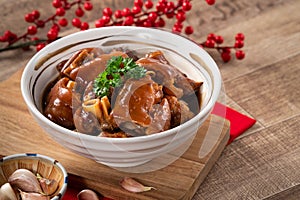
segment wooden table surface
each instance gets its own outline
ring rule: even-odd
[[[211,54],[219,66],[223,77],[226,94],[226,104],[235,109],[256,119],[257,123],[250,129],[226,148],[193,198],[194,200],[215,199],[299,199],[300,193],[300,85],[300,0],[218,0],[214,7],[207,6],[204,1],[193,1],[193,11],[188,16],[187,22],[194,26],[195,30],[194,39],[200,42],[211,32],[222,35],[228,43],[232,44],[235,33],[242,32],[246,35],[245,46],[246,57],[243,61],[233,60],[228,63],[223,63],[218,54],[212,51]],[[0,0],[0,36],[7,29],[20,34],[29,26],[23,20],[25,14],[36,8],[41,11],[43,17],[48,16],[55,11],[50,5],[51,0],[38,1],[34,0],[6,1]],[[14,50],[0,53],[0,81],[4,81],[19,69],[23,68],[35,51]],[[85,17],[87,21],[92,22],[100,16],[95,11],[106,6],[121,8],[132,5],[132,1],[111,0],[99,1],[94,0],[94,10]],[[64,34],[75,31],[65,29]]]

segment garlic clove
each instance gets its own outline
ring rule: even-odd
[[[9,177],[8,181],[12,187],[12,188],[21,190],[25,192],[31,192],[42,193],[42,189],[41,189],[39,181],[38,181],[36,176],[30,171],[26,169],[18,169]]]
[[[44,194],[49,195],[50,195],[54,194],[58,187],[58,182],[56,180],[44,178],[40,178],[38,179],[41,187]]]
[[[13,189],[9,183],[5,183],[5,184],[1,186],[0,191],[0,199],[3,200],[17,200],[17,197]]]
[[[133,192],[135,193],[148,191],[152,189],[154,189],[156,188],[152,187],[145,186],[133,179],[129,177],[126,177],[122,179],[120,183],[121,186],[128,191]]]
[[[99,200],[98,195],[93,191],[89,189],[85,189],[83,190],[80,192],[79,192],[77,196],[78,200]]]
[[[20,191],[21,199],[24,200],[50,200],[50,197],[48,196],[43,195],[39,193],[32,193]]]

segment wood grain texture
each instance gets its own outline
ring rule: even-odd
[[[122,169],[121,171],[107,167],[92,160],[81,157],[65,149],[50,138],[37,124],[29,113],[22,99],[20,89],[20,76],[22,71],[19,72],[0,84],[0,107],[1,111],[0,120],[0,131],[1,145],[0,149],[1,155],[8,155],[16,153],[37,153],[46,155],[54,158],[60,161],[70,175],[72,180],[71,185],[81,185],[78,189],[91,188],[108,197],[120,199],[191,199],[220,155],[222,151],[225,147],[229,138],[229,122],[219,117],[212,115],[199,130],[193,142],[188,150],[179,158],[165,167],[153,172],[137,173],[131,173],[134,168],[131,168],[129,173]],[[119,182],[124,176],[134,177],[144,184],[158,188],[156,190],[140,194],[129,193],[120,187]],[[166,159],[168,159],[175,154],[171,153]],[[147,167],[152,167],[153,163]],[[135,169],[139,170],[139,166]]]
[[[300,182],[299,178],[300,174],[299,168],[300,162],[300,145],[299,141],[300,137],[300,115],[289,120],[276,124],[249,136],[243,138],[230,145],[224,150],[223,154],[214,166],[206,180],[201,186],[199,190],[196,194],[195,199],[258,199],[271,198],[275,199],[281,197],[288,196],[293,188],[299,188]]]
[[[236,102],[247,110],[252,115],[265,126],[269,126],[278,122],[280,122],[297,115],[300,113],[300,89],[299,91],[300,81],[299,75],[300,73],[300,55],[296,55],[275,64],[270,65],[238,78],[227,82],[227,95],[231,97]]]
[[[241,32],[245,34],[245,48],[243,48],[246,53],[245,59],[241,61],[236,60],[227,64],[218,61],[223,77],[224,81],[230,80],[251,72],[263,67],[279,62],[290,57],[298,54],[300,50],[300,47],[296,41],[300,41],[300,27],[299,23],[300,13],[298,9],[300,6],[300,1],[295,1],[292,3],[286,3],[286,1],[281,1],[285,3],[273,7],[267,12],[263,12],[244,21],[242,20],[235,24],[233,24],[228,27],[218,31],[219,34],[224,35],[225,38],[230,38],[234,33]],[[216,60],[220,60],[220,56],[213,56]],[[226,83],[224,88],[227,88]]]

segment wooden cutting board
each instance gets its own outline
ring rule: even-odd
[[[178,159],[166,167],[155,171],[143,173],[129,173],[110,168],[94,161],[75,154],[59,145],[39,127],[29,113],[21,95],[20,88],[20,79],[22,71],[19,71],[9,79],[0,84],[0,142],[0,155],[8,155],[18,153],[37,153],[46,155],[56,159],[61,162],[69,174],[69,185],[78,189],[90,188],[95,190],[107,197],[110,197],[116,200],[119,199],[152,199],[191,199],[225,147],[229,138],[229,122],[215,115],[211,115],[207,121],[200,128],[193,142],[187,151]],[[145,185],[151,186],[156,188],[156,190],[136,194],[126,191],[120,187],[119,182],[125,175],[134,178]]]

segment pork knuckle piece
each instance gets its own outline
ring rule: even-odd
[[[72,89],[67,87],[68,86],[69,78],[65,77],[58,81],[50,91],[47,97],[45,111],[44,109],[44,114],[52,121],[58,124],[67,128],[73,129],[74,128],[73,117],[72,108],[73,110],[72,103]]]
[[[188,95],[193,93],[200,88],[203,82],[196,82],[188,78],[188,77],[175,67],[170,65],[167,61],[162,52],[157,51],[149,54],[145,57],[138,60],[136,63],[142,66],[149,71],[155,72],[155,76],[153,76],[153,80],[162,85],[165,93],[169,95],[175,96],[179,99],[184,95]]]
[[[158,103],[162,99],[162,94],[161,87],[157,86],[159,85],[153,81],[149,75],[147,75],[140,79],[130,79],[126,81],[119,92],[115,102],[114,107],[112,113],[114,119],[120,128],[126,132],[140,132],[137,134],[145,134],[144,131],[145,128],[149,127],[152,121],[151,117],[150,112],[154,104]]]
[[[99,123],[95,115],[90,112],[86,112],[82,107],[79,107],[74,114],[74,123],[78,132],[93,135],[99,135],[100,131],[101,133],[101,128]]]
[[[152,109],[151,110],[152,122],[150,126],[145,130],[146,135],[148,135],[164,131],[170,129],[171,125],[171,113],[169,104],[166,98],[163,98],[161,103],[153,105]]]

